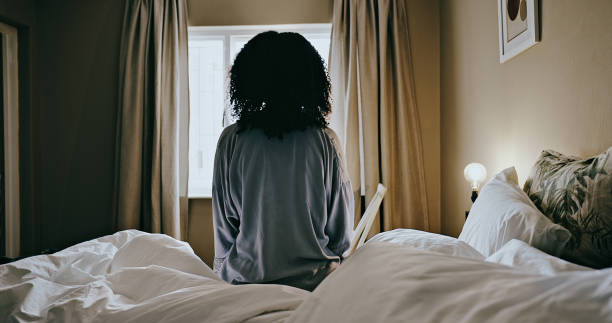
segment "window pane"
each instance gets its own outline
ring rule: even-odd
[[[233,62],[235,58],[238,53],[249,40],[255,36],[256,35],[240,35],[238,36],[232,36],[230,42],[230,60],[231,58],[230,64],[233,64]]]
[[[217,140],[223,128],[222,121],[224,106],[224,39],[190,39],[189,44],[190,118],[189,143],[189,197],[211,196],[213,166]]]

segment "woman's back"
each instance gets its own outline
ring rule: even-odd
[[[307,289],[313,289],[318,282],[321,271],[327,271],[331,262],[339,263],[342,253],[348,248],[353,225],[353,198],[349,180],[336,144],[336,135],[329,129],[309,128],[286,133],[280,138],[267,136],[260,128],[238,132],[237,126],[233,125],[225,129],[218,143],[213,184],[213,212],[215,224],[215,268],[223,279],[232,283],[280,282]]]
[[[215,230],[215,269],[223,279],[231,283],[281,283],[312,290],[340,261],[342,254],[349,246],[353,225],[353,198],[351,186],[340,155],[335,134],[327,128],[327,117],[331,110],[329,81],[324,62],[314,47],[298,33],[269,31],[258,34],[246,43],[236,56],[229,75],[229,99],[236,124],[225,129],[218,142],[213,178],[213,215]]]

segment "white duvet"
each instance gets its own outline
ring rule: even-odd
[[[458,243],[452,238],[410,230],[397,230],[378,237],[361,248],[335,271],[312,293],[281,285],[250,285],[232,286],[218,279],[186,244],[163,235],[148,234],[137,231],[126,231],[80,244],[50,256],[37,256],[0,266],[0,321],[115,322],[423,322],[612,322],[612,269],[598,271],[570,264],[552,256],[538,255],[538,251],[521,242],[513,241],[486,260],[472,251],[469,245]]]
[[[308,292],[291,287],[276,285],[254,285],[232,286],[220,280],[193,252],[188,244],[171,238],[165,235],[151,234],[130,230],[79,244],[52,255],[31,257],[9,264],[0,266],[0,322],[10,321],[99,322],[240,322],[249,320],[269,322],[286,318],[302,301]]]

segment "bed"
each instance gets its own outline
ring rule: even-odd
[[[194,254],[189,245],[166,236],[130,230],[82,243],[54,254],[31,257],[0,267],[0,315],[3,321],[104,322],[403,322],[407,321],[430,322],[612,322],[612,269],[596,270],[572,264],[544,253],[519,240],[512,240],[492,256],[485,258],[468,245],[456,239],[408,229],[386,232],[369,241],[335,271],[313,293],[282,285],[231,285],[222,281]]]
[[[562,259],[585,246],[575,238],[575,232],[556,223],[541,213],[525,192],[518,187],[514,167],[499,173],[483,187],[459,238],[415,230],[399,229],[378,234],[351,255],[312,292],[281,285],[231,285],[219,279],[206,264],[198,258],[188,244],[164,235],[128,230],[78,244],[53,254],[31,257],[0,266],[0,321],[13,322],[392,322],[612,322],[612,268],[595,269]],[[610,261],[604,257],[590,257],[584,261]],[[531,176],[532,194],[537,178]]]

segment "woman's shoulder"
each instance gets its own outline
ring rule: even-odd
[[[344,182],[350,182],[347,170],[348,170],[346,162],[344,156],[344,151],[342,143],[339,137],[334,130],[328,127],[321,129],[330,142],[331,146],[333,147],[334,155],[337,160],[340,172]]]
[[[322,130],[330,139],[331,141],[335,142],[340,143],[339,137],[338,137],[336,133],[333,129],[328,127],[326,127],[322,128]]]
[[[238,130],[238,127],[236,123],[234,123],[224,128],[221,133],[219,137],[219,141],[218,142],[220,143],[229,139],[233,137],[237,134]]]
[[[238,129],[236,124],[231,124],[223,129],[217,141],[217,153],[221,152],[219,151],[231,150],[230,146],[234,145],[237,132]]]
[[[330,142],[338,152],[342,152],[342,147],[341,142],[334,130],[328,127],[326,127],[321,129]]]
[[[236,134],[238,130],[238,125],[235,123],[234,123],[224,128],[220,136],[220,137],[229,136]]]

